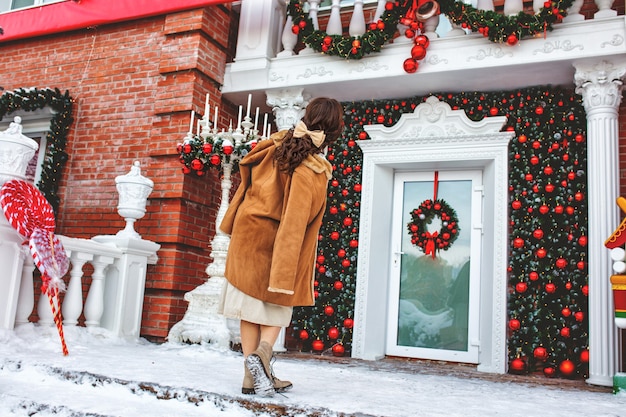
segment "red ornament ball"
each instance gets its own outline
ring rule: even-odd
[[[580,358],[581,362],[586,363],[590,362],[589,361],[589,350],[587,349],[583,349],[580,354]]]
[[[343,356],[345,352],[345,348],[344,347],[341,343],[336,343],[332,348],[333,355],[339,357]]]
[[[415,38],[414,42],[416,45],[420,45],[424,47],[424,48],[428,48],[430,42],[429,38],[425,35],[419,35]]]
[[[417,61],[422,60],[426,55],[426,48],[419,44],[415,44],[411,50],[411,58]]]
[[[515,288],[518,293],[523,293],[527,291],[528,287],[528,285],[524,282],[520,282],[518,283],[517,283]]]
[[[333,285],[334,289],[338,291],[340,291],[343,287],[343,283],[340,281],[335,281]]]
[[[535,347],[533,354],[536,359],[541,361],[545,361],[548,357],[548,355],[547,351],[544,347],[540,346],[536,348]]]
[[[224,154],[229,155],[231,155],[234,149],[234,147],[230,145],[226,145],[222,147]]]
[[[543,370],[543,372],[545,376],[550,378],[555,376],[556,372],[556,369],[553,367],[545,367]]]
[[[545,285],[545,289],[547,293],[551,293],[551,294],[555,292],[556,290],[556,286],[555,284],[550,282]]]
[[[584,313],[580,311],[574,313],[575,320],[579,322],[582,322],[584,319]]]
[[[210,154],[212,151],[212,144],[207,142],[208,143],[204,143],[202,149],[203,153],[208,154]]]
[[[507,40],[506,41],[508,45],[512,46],[516,44],[517,44],[518,40],[517,36],[514,34],[510,34],[507,38]]]
[[[339,331],[336,327],[332,327],[328,329],[328,337],[333,340],[338,338],[339,336]]]
[[[305,340],[309,338],[309,334],[308,331],[303,329],[304,330],[301,330],[299,334],[299,338],[302,340]]]
[[[405,72],[411,74],[416,72],[418,68],[418,63],[415,59],[411,58],[408,58],[404,61],[403,66]]]
[[[334,307],[333,307],[329,305],[324,308],[324,313],[328,316],[332,316],[334,313],[335,312]]]
[[[221,159],[219,155],[212,155],[210,159],[210,163],[214,165],[219,165],[221,163]]]
[[[511,319],[509,322],[509,327],[510,329],[515,331],[520,329],[521,325],[520,321],[517,319]]]
[[[575,365],[572,361],[565,359],[567,360],[562,361],[559,366],[559,371],[565,376],[571,376],[575,371]]]
[[[346,318],[343,323],[344,327],[348,328],[349,329],[353,328],[354,322],[352,318]]]
[[[511,366],[510,367],[512,371],[517,372],[521,372],[525,371],[526,368],[526,364],[524,360],[520,358],[516,358],[511,362]]]
[[[522,248],[524,245],[524,241],[523,239],[518,237],[513,240],[513,246],[516,248]]]
[[[316,351],[322,351],[324,348],[324,342],[318,339],[312,342],[312,349]]]

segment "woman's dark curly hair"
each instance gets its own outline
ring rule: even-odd
[[[320,97],[312,100],[306,107],[305,114],[302,119],[308,130],[313,131],[319,130],[324,132],[325,136],[324,141],[320,147],[316,147],[308,135],[306,135],[302,138],[293,138],[294,128],[290,129],[277,149],[275,153],[275,159],[278,165],[281,170],[292,174],[296,168],[309,155],[319,153],[327,146],[333,143],[338,139],[342,132],[344,127],[343,118],[343,108],[339,102],[331,98]]]

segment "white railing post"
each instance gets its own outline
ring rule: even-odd
[[[104,271],[107,266],[113,263],[114,258],[107,256],[97,255],[91,263],[93,265],[94,269],[92,276],[92,281],[85,304],[84,312],[85,318],[85,325],[88,327],[99,327],[104,309],[104,294],[105,276]]]
[[[364,13],[363,8],[363,0],[354,0],[354,6],[353,11],[349,26],[349,34],[354,37],[361,36],[365,33],[366,30]]]
[[[332,0],[331,13],[327,25],[326,32],[330,35],[341,35],[343,34],[341,18],[341,9],[340,0]]]
[[[32,258],[29,254],[25,254],[25,258],[23,264],[22,275],[17,305],[15,324],[18,325],[26,324],[29,322],[29,318],[33,311],[34,305],[34,284],[33,275],[35,267]]]
[[[515,15],[522,11],[523,9],[523,0],[505,0],[504,3],[503,11],[506,16],[510,16]]]
[[[595,0],[595,3],[599,10],[594,14],[594,19],[599,19],[612,17],[617,16],[617,11],[611,9],[614,2],[614,0]]]
[[[78,321],[83,309],[83,294],[82,287],[83,267],[86,262],[93,260],[93,254],[90,254],[82,252],[72,251],[70,257],[72,266],[70,273],[70,278],[62,305],[63,321],[63,325],[77,325]]]

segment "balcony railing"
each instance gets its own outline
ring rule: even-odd
[[[366,22],[377,22],[384,12],[387,0],[380,0],[376,2],[359,0],[350,1],[332,0],[330,7],[320,7],[320,3],[329,3],[316,0],[305,1],[305,9],[312,21],[315,29],[322,29],[330,35],[344,35],[344,22],[348,22],[348,28],[347,33],[355,37],[363,35],[366,31]],[[529,13],[537,12],[544,6],[544,0],[534,0],[525,7],[523,0],[506,0],[502,1],[484,0],[477,0],[476,7],[480,10],[488,10],[497,11],[506,15],[515,15],[523,11]],[[423,22],[424,28],[424,33],[432,39],[447,37],[456,37],[469,35],[471,32],[451,23],[446,16],[438,14],[428,18]],[[290,56],[299,53],[295,49],[297,42],[297,35],[292,32],[292,26],[289,17],[282,30],[282,50],[277,56]],[[594,0],[597,10],[591,17],[598,19],[616,16],[618,12],[612,8],[613,0]],[[563,19],[563,23],[584,21],[586,16],[580,13],[585,0],[575,0],[571,7],[567,11],[567,16]],[[406,28],[399,24],[398,29],[401,34]]]

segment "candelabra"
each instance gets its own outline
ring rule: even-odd
[[[209,278],[204,284],[185,294],[184,299],[189,303],[187,311],[182,321],[173,326],[168,335],[168,340],[173,341],[197,343],[206,342],[225,347],[240,343],[238,321],[228,320],[217,313],[220,295],[225,279],[224,275],[226,258],[230,241],[230,237],[218,228],[221,223],[229,206],[229,197],[232,186],[232,174],[238,171],[239,162],[258,142],[270,134],[266,114],[263,126],[263,133],[260,137],[257,127],[259,114],[257,107],[254,124],[250,116],[250,96],[248,96],[248,108],[246,116],[242,119],[242,106],[240,106],[237,126],[233,131],[232,124],[227,130],[217,131],[218,109],[216,105],[213,124],[209,121],[208,106],[202,119],[198,121],[197,134],[192,134],[194,112],[191,117],[190,130],[178,148],[183,165],[183,170],[186,174],[202,176],[210,169],[218,169],[221,173],[221,199],[216,218],[216,233],[211,242],[211,251],[210,255],[213,260],[205,269]]]

